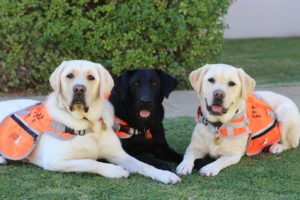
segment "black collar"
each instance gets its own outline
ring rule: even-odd
[[[209,124],[216,128],[217,129],[218,129],[224,124],[221,122],[212,122],[208,120],[207,119],[202,112],[200,105],[198,108],[197,114],[200,122],[201,122],[206,126]]]
[[[79,130],[77,131],[66,126],[65,125],[65,129],[64,132],[67,133],[75,135],[84,136],[87,132],[91,132],[87,130]]]
[[[212,125],[215,129],[219,129],[223,124],[224,123],[217,121],[219,122],[212,122],[208,120],[207,119],[204,115],[201,109],[201,105],[200,107],[199,105],[197,113],[199,121],[198,119],[198,121],[202,122],[206,127],[208,124]],[[239,109],[237,109],[235,113],[237,114],[239,111]]]

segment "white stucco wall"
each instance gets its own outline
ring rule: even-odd
[[[246,38],[269,37],[279,37],[300,36],[300,0],[235,0],[228,10],[228,13],[225,17],[225,21],[229,28],[225,30],[224,37],[227,38]]]

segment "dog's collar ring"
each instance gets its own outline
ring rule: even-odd
[[[205,119],[204,115],[202,118],[201,116],[201,121],[206,127],[208,125],[208,121],[206,117]]]
[[[132,133],[132,134],[137,135],[142,133],[138,130],[136,129],[135,129],[131,129],[133,130]]]
[[[86,134],[86,130],[81,130],[83,131],[78,131],[78,135],[80,136],[84,136]]]

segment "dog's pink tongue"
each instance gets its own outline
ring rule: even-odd
[[[150,116],[150,111],[148,110],[141,110],[140,112],[140,116],[144,118],[146,118]]]
[[[212,105],[212,111],[216,113],[222,113],[223,109],[223,107],[219,105]]]

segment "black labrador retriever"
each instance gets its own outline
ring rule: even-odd
[[[177,80],[171,76],[159,69],[139,69],[135,70],[129,70],[122,73],[115,81],[115,85],[109,99],[115,109],[115,114],[119,122],[115,128],[116,131],[121,139],[122,145],[125,151],[134,157],[157,168],[172,171],[166,163],[160,160],[173,162],[178,164],[182,161],[183,156],[172,149],[168,144],[165,137],[164,127],[162,122],[164,117],[164,109],[162,103],[164,98],[168,98],[169,94],[177,87]],[[201,163],[201,166],[207,164],[207,162]]]

